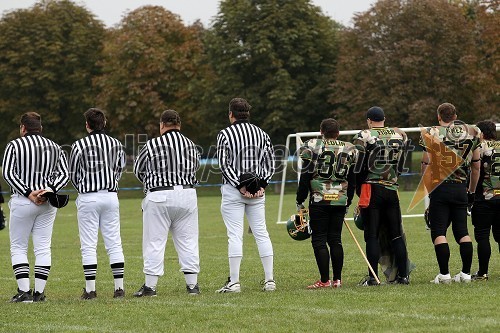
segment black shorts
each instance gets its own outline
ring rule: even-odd
[[[431,227],[431,237],[433,241],[440,236],[445,236],[449,226],[452,225],[453,234],[457,243],[463,237],[468,235],[467,222],[467,189],[465,183],[442,183],[430,193],[429,216]]]

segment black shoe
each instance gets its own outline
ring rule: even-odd
[[[85,288],[83,288],[83,293],[80,298],[80,299],[85,300],[95,299],[97,296],[96,291],[93,291],[87,292]]]
[[[125,296],[125,291],[122,289],[120,288],[114,291],[114,295],[113,298],[124,298]]]
[[[157,293],[155,289],[149,287],[144,284],[138,291],[133,294],[134,297],[143,297],[147,296],[149,297],[153,297],[157,296]]]
[[[375,286],[379,285],[375,279],[375,278],[370,276],[366,276],[363,280],[360,281],[359,286]]]
[[[403,277],[397,276],[395,280],[395,282],[396,284],[409,285],[409,277]]]
[[[186,284],[187,293],[190,295],[196,295],[200,294],[199,285],[197,284],[192,288],[191,288],[187,285]]]
[[[41,293],[36,291],[35,293],[34,291],[33,298],[33,302],[44,302],[46,297],[44,293],[45,292],[41,292]]]
[[[487,281],[488,279],[488,275],[486,273],[481,275],[480,276],[479,272],[474,273],[476,274],[472,274],[471,279],[474,281]]]
[[[33,302],[33,298],[31,289],[28,291],[22,291],[19,289],[18,288],[18,293],[14,296],[12,298],[10,302],[14,303],[18,302],[27,303],[31,303]]]

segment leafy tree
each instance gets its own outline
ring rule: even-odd
[[[201,37],[204,29],[199,22],[186,28],[178,16],[159,6],[143,6],[129,13],[115,29],[111,29],[106,39],[102,64],[103,74],[94,80],[99,91],[98,104],[109,112],[113,130],[120,133],[145,133],[155,137],[158,133],[158,123],[161,112],[167,109],[174,109],[180,113],[184,130],[191,136],[196,136],[200,130],[198,108],[200,102],[198,89],[200,80],[205,76],[201,61],[203,52]]]
[[[10,138],[18,136],[18,123],[21,114],[28,111],[35,111],[41,114],[45,134],[62,144],[70,144],[84,130],[82,113],[89,107],[94,105],[94,93],[92,89],[92,77],[100,71],[95,62],[100,56],[104,34],[104,27],[91,13],[84,8],[76,5],[70,1],[40,1],[29,9],[18,10],[5,14],[0,20],[0,115],[5,120],[0,123],[0,135]]]
[[[499,31],[500,23],[500,0],[487,1],[471,0],[466,1],[462,0],[458,3],[464,8],[466,17],[471,21],[475,42],[475,53],[471,55],[475,61],[469,69],[467,75],[467,79],[474,88],[475,97],[473,101],[474,119],[475,122],[486,119],[490,119],[496,122],[500,122],[500,57],[499,53],[500,37]]]
[[[460,120],[471,121],[473,117],[474,91],[473,83],[467,79],[467,71],[475,61],[473,56],[475,45],[471,25],[457,5],[445,0],[380,0],[366,12],[354,18],[354,27],[343,31],[335,90],[330,100],[337,105],[336,113],[339,119],[350,124],[351,128],[366,126],[365,113],[370,106],[378,105],[384,108],[390,125],[399,126],[416,126],[420,124],[428,125],[436,122],[436,107],[443,102],[451,102],[458,107]]]
[[[252,120],[269,132],[275,143],[284,143],[287,134],[297,131],[318,130],[320,120],[329,116],[332,106],[326,100],[330,93],[337,55],[337,46],[336,33],[338,25],[321,13],[320,9],[307,0],[288,1],[284,0],[226,0],[220,2],[220,10],[206,36],[205,45],[207,56],[215,74],[214,80],[206,90],[209,102],[204,110],[205,117],[212,126],[209,134],[214,138],[217,131],[228,123],[227,116],[227,105],[232,97],[245,97],[253,107]]]

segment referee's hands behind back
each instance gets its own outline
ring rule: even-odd
[[[28,197],[33,203],[37,205],[41,205],[45,203],[47,200],[47,198],[41,197],[41,194],[48,192],[44,189],[40,189],[42,190],[38,190],[32,191]]]
[[[244,186],[239,189],[239,190],[241,194],[242,195],[247,198],[255,198],[264,196],[265,190],[265,189],[261,187],[255,194],[250,193],[246,188],[246,186]]]

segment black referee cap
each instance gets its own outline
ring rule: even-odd
[[[66,206],[69,200],[69,195],[60,195],[50,191],[48,191],[44,193],[40,196],[47,198],[51,206],[58,208],[61,208]]]

